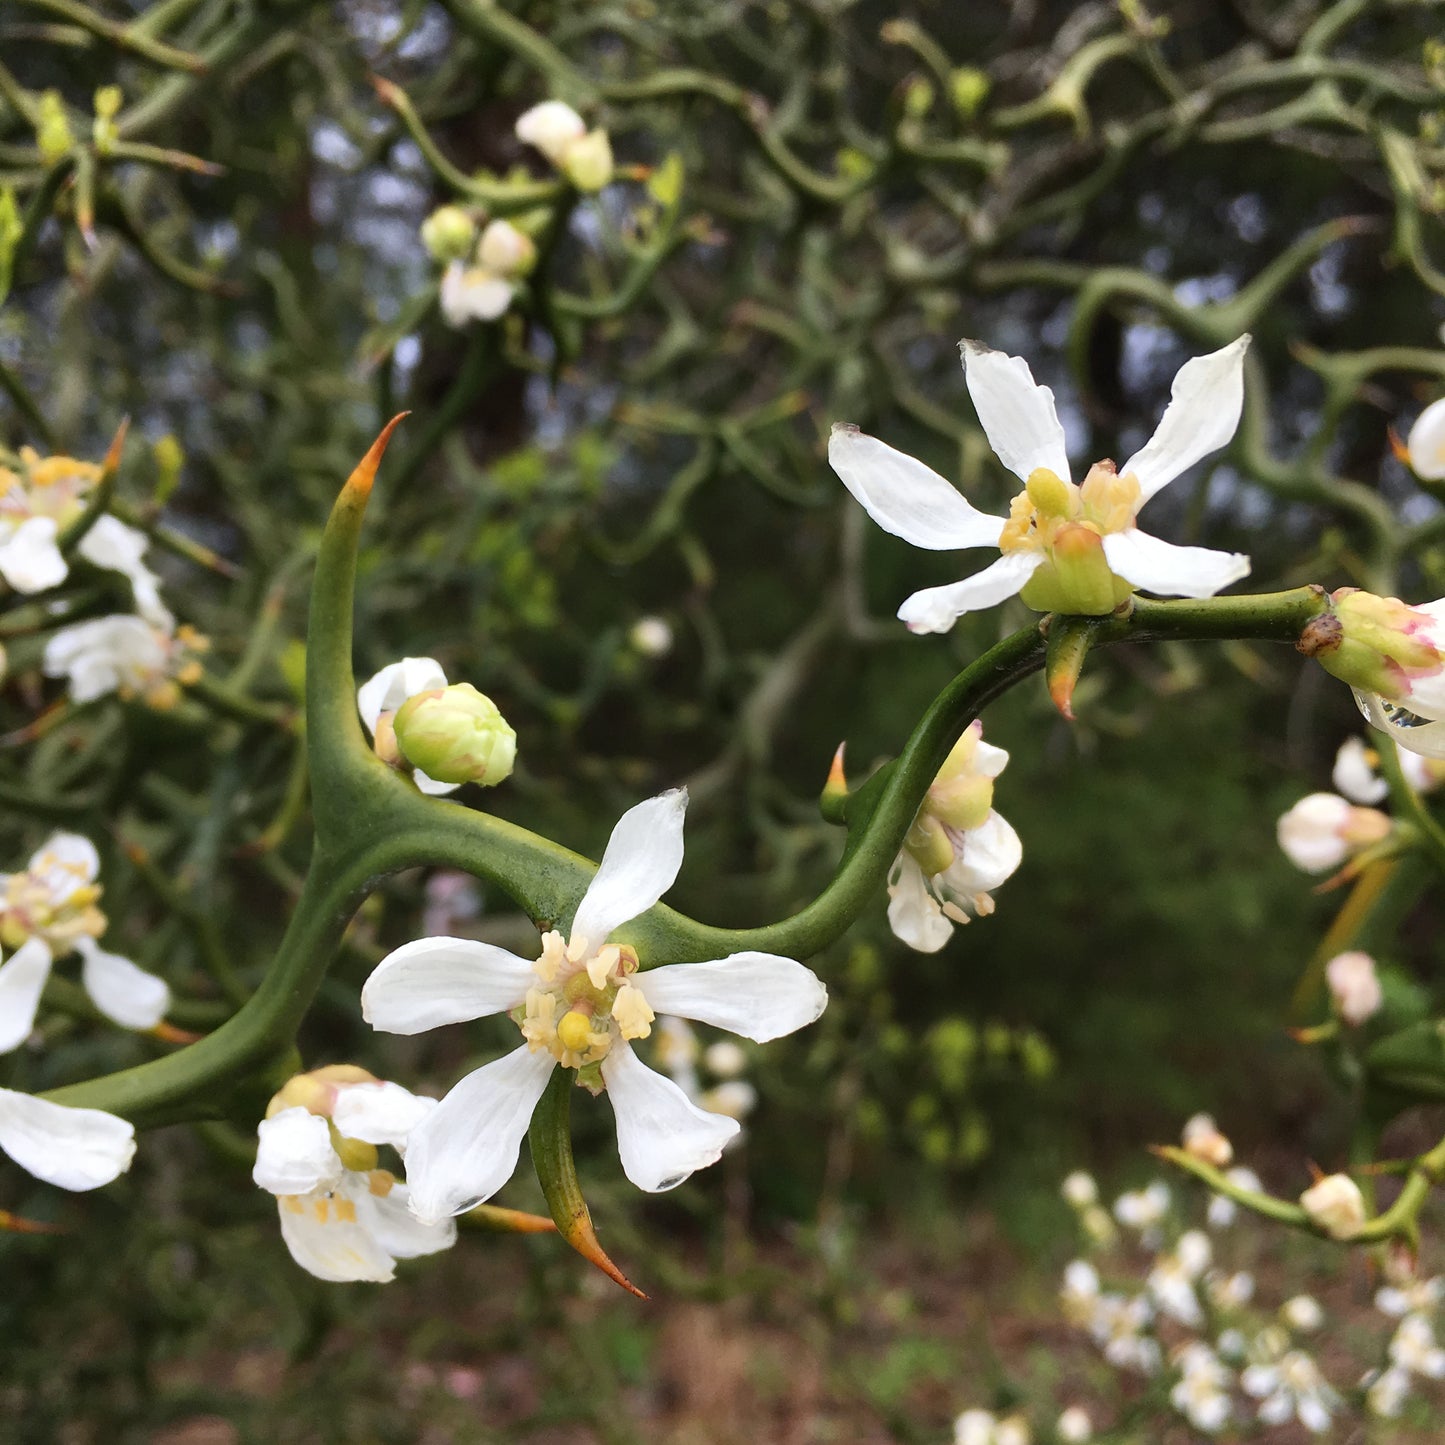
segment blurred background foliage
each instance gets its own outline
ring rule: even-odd
[[[25,731],[58,694],[37,669],[48,630],[117,605],[112,574],[84,574],[58,616],[40,602],[7,613],[0,836],[15,867],[57,821],[99,843],[112,935],[188,1000],[172,1017],[204,1029],[262,976],[309,850],[294,711],[310,557],[335,489],[388,414],[409,407],[368,517],[357,623],[359,677],[404,654],[430,655],[495,698],[521,737],[515,779],[475,802],[595,857],[622,808],[663,786],[691,786],[687,864],[670,901],[711,923],[761,923],[802,906],[828,876],[841,844],[814,801],[840,739],[855,777],[896,751],[933,693],[1024,612],[967,617],[945,638],[911,639],[890,614],[909,590],[956,577],[956,558],[925,556],[874,530],[825,466],[828,425],[848,419],[929,462],[993,511],[1011,492],[967,404],[955,343],[966,334],[1025,357],[1056,394],[1074,457],[1126,456],[1150,433],[1181,360],[1253,330],[1246,418],[1236,445],[1150,511],[1168,538],[1249,551],[1259,589],[1311,581],[1433,597],[1445,591],[1445,508],[1392,455],[1388,438],[1442,389],[1445,80],[1438,4],[1394,0],[1117,4],[385,0],[13,0],[0,13],[0,180],[16,201],[0,335],[0,442],[98,459],[122,415],[132,417],[117,505],[154,535],[172,604],[213,641],[207,667],[275,715],[223,718],[195,697],[167,714],[113,700]],[[619,1183],[605,1111],[580,1110],[579,1159],[612,1253],[676,1304],[666,1338],[687,1339],[689,1300],[726,1295],[729,1268],[774,1322],[805,1296],[821,1320],[906,1344],[936,1258],[980,1262],[997,1226],[966,1210],[981,1201],[1030,1250],[1058,1220],[1052,1182],[1079,1159],[1127,1173],[1194,1108],[1211,1108],[1246,1153],[1328,1154],[1341,1143],[1321,1070],[1282,1038],[1291,991],[1330,913],[1276,851],[1273,819],[1302,792],[1324,785],[1335,746],[1358,725],[1347,698],[1285,652],[1243,647],[1117,651],[1093,660],[1070,727],[1028,686],[988,710],[986,736],[1013,753],[995,801],[1025,840],[1025,862],[987,918],[930,958],[895,943],[878,906],[818,967],[834,997],[823,1024],[755,1059],[760,1102],[744,1152],[665,1200],[641,1203]],[[586,1360],[574,1395],[507,1406],[510,1434],[471,1411],[434,1438],[635,1439],[612,1392],[658,1377],[658,1337],[594,1291],[554,1243],[471,1241],[386,1288],[317,1286],[289,1264],[241,1149],[253,1120],[147,1138],[136,1171],[106,1197],[63,1201],[7,1171],[0,1204],[72,1226],[58,1242],[0,1235],[0,1412],[11,1440],[139,1439],[204,1405],[271,1440],[421,1439],[397,1339],[423,1362],[459,1349]],[[382,951],[418,933],[425,879],[390,879],[363,912],[299,1042],[307,1066],[344,1059],[438,1090],[503,1036],[485,1023],[416,1041],[376,1039],[360,1022],[356,987]],[[500,322],[448,327],[419,226],[443,202],[526,219],[540,264]],[[840,1435],[758,1426],[770,1438],[925,1438],[951,1411],[927,1349],[866,1398],[842,1397]],[[41,1047],[5,1059],[3,1083],[33,1090],[137,1060],[158,1046],[67,1012],[58,998]],[[593,196],[568,189],[512,133],[518,113],[557,96],[611,134],[617,178]],[[244,1338],[325,1361],[326,1401],[267,1375],[275,1416],[239,1408],[203,1362]],[[1437,913],[1402,932],[1395,957],[1438,985]],[[471,930],[515,942],[524,922],[491,895]],[[914,1240],[905,1281],[862,1285],[854,1264],[887,1274],[891,1238]],[[96,142],[95,92],[120,87],[112,134]],[[653,656],[632,632],[644,617],[666,622],[672,645]],[[398,1373],[384,1406],[373,1350]],[[342,1317],[367,1343],[337,1347]]]

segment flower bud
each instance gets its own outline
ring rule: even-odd
[[[459,206],[445,205],[432,212],[422,224],[421,239],[428,252],[441,263],[468,258],[476,238],[476,228],[471,216]]]
[[[1091,1418],[1081,1406],[1070,1406],[1061,1413],[1056,1424],[1056,1433],[1059,1440],[1064,1445],[1085,1445],[1094,1438]]]
[[[586,133],[585,123],[577,112],[564,102],[553,100],[538,104],[522,114],[515,123],[515,134],[522,142],[533,146],[560,168],[565,153],[570,146],[584,137]]]
[[[531,238],[508,221],[499,219],[489,223],[483,231],[478,246],[477,258],[482,267],[504,276],[524,276],[533,269],[537,256],[536,247]]]
[[[410,698],[395,714],[393,725],[398,746],[409,763],[437,781],[456,784],[471,781],[486,786],[501,782],[512,772],[516,750],[516,735],[491,700],[466,682],[424,692]]]
[[[1363,1196],[1355,1182],[1345,1174],[1327,1175],[1301,1195],[1299,1202],[1311,1220],[1325,1230],[1333,1239],[1346,1240],[1357,1234],[1367,1218]]]
[[[1298,648],[1352,687],[1401,704],[1434,720],[1445,716],[1445,618],[1437,614],[1441,602],[1412,607],[1395,598],[1381,597],[1358,589],[1342,588],[1331,595],[1332,613],[1315,618],[1302,633]]]
[[[1233,1148],[1228,1138],[1218,1129],[1212,1116],[1201,1112],[1190,1118],[1183,1127],[1182,1142],[1185,1152],[1217,1168],[1226,1168],[1233,1160]]]
[[[1356,1027],[1377,1012],[1382,1003],[1382,991],[1373,958],[1367,953],[1355,950],[1341,953],[1330,959],[1325,970],[1327,983],[1335,1009],[1346,1024]]]
[[[1429,481],[1445,480],[1445,396],[1425,407],[1410,430],[1406,446],[1410,466],[1421,479]]]
[[[1281,816],[1277,825],[1277,837],[1280,847],[1295,866],[1308,873],[1324,872],[1338,867],[1354,854],[1387,838],[1393,826],[1388,816],[1374,809],[1353,805],[1337,794],[1322,792],[1308,795]]]
[[[1097,1203],[1098,1198],[1097,1184],[1093,1176],[1085,1171],[1073,1171],[1063,1180],[1060,1189],[1063,1199],[1077,1211]]]
[[[600,191],[613,179],[614,163],[609,137],[605,130],[595,129],[567,147],[559,167],[578,190],[588,192]]]
[[[652,658],[662,657],[671,651],[674,640],[673,630],[665,619],[655,616],[646,616],[638,620],[629,631],[628,640],[633,649],[644,656]]]

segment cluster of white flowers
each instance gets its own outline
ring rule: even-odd
[[[1324,1306],[1311,1294],[1297,1293],[1272,1310],[1257,1301],[1254,1274],[1222,1266],[1219,1244],[1206,1230],[1183,1225],[1168,1186],[1161,1179],[1116,1198],[1112,1214],[1122,1227],[1122,1249],[1089,1216],[1102,1208],[1093,1176],[1079,1170],[1064,1179],[1061,1190],[1097,1259],[1073,1259],[1064,1270],[1059,1297],[1064,1319],[1086,1333],[1116,1370],[1165,1379],[1170,1407],[1196,1430],[1213,1436],[1229,1429],[1248,1439],[1252,1430],[1295,1422],[1311,1433],[1323,1434],[1348,1411],[1347,1392],[1327,1379],[1306,1341],[1325,1332],[1329,1322]],[[1375,1295],[1375,1307],[1397,1324],[1349,1397],[1377,1418],[1398,1416],[1408,1398],[1426,1382],[1445,1379],[1445,1348],[1436,1341],[1436,1316],[1445,1297],[1445,1279],[1420,1277],[1413,1254],[1400,1249],[1387,1260],[1388,1282]],[[1301,1200],[1327,1231],[1345,1236],[1364,1216],[1359,1190],[1343,1175],[1322,1178]],[[1184,1149],[1222,1169],[1233,1157],[1232,1147],[1207,1115],[1197,1115],[1184,1127]],[[1238,1217],[1235,1202],[1216,1194],[1208,1205],[1208,1229],[1227,1229]],[[1238,1189],[1259,1191],[1259,1180],[1248,1170],[1235,1167],[1224,1176]],[[1112,1275],[1107,1286],[1100,1271],[1107,1265]]]
[[[531,234],[521,226],[503,218],[480,221],[460,206],[447,205],[432,213],[422,226],[422,238],[428,250],[444,266],[439,285],[439,304],[446,323],[458,329],[473,321],[494,321],[510,308],[536,263],[537,249]]]

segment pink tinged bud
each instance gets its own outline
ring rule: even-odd
[[[1300,1196],[1299,1203],[1311,1220],[1334,1239],[1347,1240],[1357,1234],[1366,1221],[1367,1215],[1364,1200],[1359,1187],[1345,1174],[1332,1174],[1323,1178]]]
[[[1348,951],[1331,958],[1326,966],[1326,979],[1334,1006],[1344,1023],[1357,1027],[1378,1011],[1382,1003],[1382,991],[1373,957],[1361,951]]]
[[[407,701],[396,713],[392,723],[401,753],[411,765],[439,782],[458,784],[471,781],[485,786],[499,783],[510,775],[516,757],[516,735],[490,698],[464,682],[418,694]]]
[[[1439,603],[1412,607],[1395,598],[1386,598],[1348,587],[1332,594],[1332,613],[1312,620],[1302,632],[1298,648],[1335,676],[1355,688],[1400,703],[1431,719],[1445,716],[1445,629],[1432,611]]]

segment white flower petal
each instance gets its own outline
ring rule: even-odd
[[[656,1193],[676,1187],[698,1169],[714,1163],[740,1128],[738,1121],[699,1109],[674,1082],[644,1065],[625,1041],[617,1040],[600,1067],[616,1117],[619,1153],[625,1174],[632,1183],[647,1192]]]
[[[519,140],[536,148],[555,164],[560,165],[569,146],[586,135],[586,126],[582,117],[563,101],[549,100],[527,109],[515,122],[514,131]]]
[[[430,657],[409,657],[383,668],[358,689],[357,700],[358,710],[369,732],[374,734],[377,721],[382,712],[397,710],[408,698],[421,692],[447,687],[447,679],[439,664]]]
[[[914,633],[939,633],[948,631],[960,615],[997,604],[1021,591],[1035,571],[1045,560],[1043,552],[1009,552],[979,572],[957,583],[922,590],[911,595],[898,610],[898,616]]]
[[[1445,396],[1429,405],[1422,411],[1409,432],[1407,447],[1411,468],[1424,480],[1445,480]]]
[[[421,792],[430,796],[441,796],[449,794],[457,790],[463,784],[457,783],[446,783],[432,778],[419,770],[414,770],[412,776],[415,783]]]
[[[1376,773],[1368,757],[1368,750],[1362,738],[1350,737],[1338,749],[1332,773],[1332,781],[1336,790],[1352,802],[1363,805],[1373,805],[1385,800],[1389,791],[1387,782]]]
[[[615,929],[646,911],[672,886],[683,861],[683,822],[687,801],[686,789],[674,789],[644,801],[625,812],[612,831],[600,865],[581,902],[572,923],[571,939],[587,939],[594,948],[604,942]]]
[[[451,327],[461,327],[474,320],[492,321],[504,314],[514,299],[515,289],[511,281],[479,267],[466,267],[459,261],[453,261],[446,267],[440,283],[439,302],[445,320]]]
[[[1105,534],[1102,539],[1103,550],[1111,571],[1134,586],[1162,596],[1196,598],[1210,597],[1249,574],[1251,562],[1247,556],[1198,547],[1173,545],[1134,527],[1124,531]]]
[[[99,855],[92,842],[82,835],[66,832],[55,832],[29,859],[26,870],[43,883],[56,903],[64,902],[78,889],[95,880],[100,870]]]
[[[104,1015],[124,1028],[142,1030],[153,1028],[162,1021],[170,1005],[170,990],[165,981],[120,955],[104,950],[89,936],[81,936],[75,940],[75,947],[82,957],[82,982],[92,1001]]]
[[[715,961],[665,966],[633,975],[632,982],[656,1013],[664,1013],[717,1027],[760,1043],[785,1036],[815,1021],[825,1009],[828,995],[825,986],[810,969],[790,958],[759,952],[740,952]]]
[[[25,1041],[31,1033],[42,993],[51,969],[52,959],[50,949],[40,937],[31,937],[0,968],[0,1054],[11,1052]]]
[[[1022,843],[1014,828],[995,810],[990,811],[982,824],[961,834],[962,847],[956,847],[954,862],[941,875],[941,884],[946,891],[968,896],[992,891],[1013,875],[1022,861]]]
[[[0,574],[15,591],[27,595],[41,592],[64,581],[68,573],[68,567],[57,545],[57,524],[51,517],[30,517],[21,523],[7,541],[0,545]]]
[[[1352,689],[1356,702],[1371,725],[1392,737],[1401,748],[1423,757],[1445,760],[1445,721],[1425,719],[1374,694]]]
[[[1238,428],[1243,402],[1243,363],[1250,338],[1247,333],[1220,350],[1190,360],[1176,373],[1171,390],[1171,399],[1150,441],[1119,469],[1120,475],[1133,474],[1139,481],[1144,502],[1202,458],[1227,444]]]
[[[330,1282],[388,1282],[394,1278],[394,1260],[373,1235],[358,1207],[356,1214],[348,1219],[337,1206],[340,1201],[321,1194],[277,1199],[282,1236],[294,1261],[317,1278]],[[358,1200],[346,1201],[358,1205]]]
[[[344,1173],[343,1165],[332,1144],[330,1127],[326,1119],[294,1105],[259,1123],[257,1156],[253,1171],[253,1180],[259,1187],[279,1196],[303,1195],[335,1187]]]
[[[1005,521],[976,510],[952,485],[926,465],[847,424],[834,425],[828,447],[829,462],[852,495],[881,528],[919,547],[938,551],[997,545]]]
[[[374,970],[361,991],[362,1018],[380,1031],[411,1035],[450,1023],[466,1021],[507,1011],[522,1003],[535,980],[532,964],[501,948],[474,940],[441,937],[416,940],[393,951]]]
[[[451,1247],[456,1242],[457,1226],[451,1217],[434,1224],[423,1224],[410,1212],[408,1190],[404,1184],[396,1183],[386,1195],[364,1194],[356,1198],[358,1215],[380,1247],[395,1259],[407,1259],[428,1255]]]
[[[149,540],[144,533],[128,526],[110,514],[102,514],[83,536],[77,548],[80,555],[97,567],[122,573],[131,584],[136,610],[147,621],[170,630],[176,620],[160,599],[158,578],[143,561]]]
[[[391,1081],[339,1085],[330,1118],[343,1137],[373,1144],[385,1144],[404,1150],[410,1132],[438,1106],[435,1099],[415,1095],[400,1085]]]
[[[0,1150],[33,1176],[63,1189],[83,1192],[108,1184],[129,1168],[135,1152],[134,1128],[128,1121],[95,1109],[67,1107],[12,1090],[0,1089]]]
[[[412,1132],[408,1143],[407,1166],[410,1211],[424,1223],[434,1224],[488,1199],[504,1185],[515,1170],[521,1142],[556,1062],[550,1053],[525,1046],[466,1075]]]
[[[968,390],[992,450],[1009,470],[1026,482],[1033,470],[1044,467],[1066,481],[1069,473],[1065,434],[1057,416],[1052,390],[1036,383],[1024,358],[1009,356],[974,340],[964,340],[960,347]]]
[[[894,877],[889,886],[888,920],[894,935],[915,951],[933,953],[943,948],[952,937],[955,925],[943,914],[940,904],[930,891],[921,867],[911,855],[903,851],[894,863]]]

